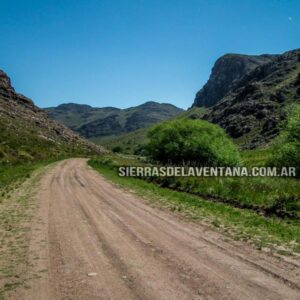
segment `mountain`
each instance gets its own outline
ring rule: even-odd
[[[226,54],[218,59],[215,63],[212,69],[211,75],[208,81],[201,90],[197,92],[193,105],[198,107],[202,106],[206,107],[210,107],[214,105],[219,101],[231,90],[235,88],[241,78],[259,66],[263,65],[272,61],[276,56],[274,55],[252,55],[230,54]]]
[[[10,78],[4,72],[0,70],[0,163],[14,163],[24,161],[29,161],[34,160],[83,154],[100,153],[106,151],[101,147],[97,146],[92,143],[87,141],[76,134],[66,127],[49,118],[46,112],[34,105],[33,101],[15,91],[11,84]]]
[[[296,49],[277,56],[268,56],[264,55],[269,61],[261,64],[255,67],[242,76],[237,71],[237,79],[230,83],[226,82],[223,89],[220,89],[220,82],[224,81],[224,77],[229,71],[223,70],[223,73],[217,73],[213,70],[215,81],[210,80],[210,89],[214,90],[214,82],[216,83],[215,90],[222,90],[223,92],[219,94],[221,98],[214,98],[215,104],[207,110],[202,118],[214,123],[218,124],[244,148],[254,148],[266,144],[278,134],[286,119],[288,111],[293,103],[299,103],[300,99],[300,49]],[[228,66],[228,70],[232,70],[232,66]],[[198,101],[193,104],[198,107]]]
[[[184,111],[184,110],[170,104],[160,103],[150,101],[138,106],[125,109],[121,109],[112,107],[96,108],[87,105],[75,104],[73,103],[63,104],[56,107],[46,108],[46,110],[49,116],[67,126],[77,132],[82,136],[91,139],[99,139],[111,136],[118,136],[118,135],[134,131],[138,129],[147,127],[151,125],[173,117]]]
[[[101,140],[101,143],[104,147],[113,151],[118,151],[127,154],[143,154],[144,149],[147,142],[147,138],[148,126],[143,128],[116,136],[108,137]],[[199,119],[205,113],[206,109],[202,107],[200,108],[194,107],[175,116],[171,119],[182,119],[186,118]]]

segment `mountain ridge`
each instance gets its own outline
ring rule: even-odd
[[[45,109],[50,117],[64,124],[86,138],[97,138],[106,137],[112,135],[118,135],[143,128],[175,116],[184,111],[172,104],[166,103],[160,103],[153,101],[148,101],[140,105],[122,109],[114,107],[92,107],[92,106],[73,103],[65,103],[58,106]]]

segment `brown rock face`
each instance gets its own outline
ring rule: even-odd
[[[4,97],[3,98],[3,99],[12,100],[18,101],[20,104],[25,105],[32,107],[34,107],[34,105],[33,101],[21,94],[16,93],[14,88],[12,87],[10,78],[7,75],[4,71],[0,70],[0,96]]]
[[[238,84],[239,80],[243,78],[247,74],[253,70],[257,67],[268,63],[273,60],[277,56],[271,55],[261,55],[261,56],[233,54],[226,54],[218,59],[214,65],[209,79],[207,83],[204,86],[196,95],[193,105],[198,107],[202,106],[206,107],[210,107],[214,105],[218,102],[230,91]]]
[[[11,85],[10,79],[7,75],[6,73],[1,70],[0,71],[0,95],[4,96],[5,97],[10,98],[15,91],[14,90]]]

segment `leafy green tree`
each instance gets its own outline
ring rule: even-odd
[[[149,142],[147,148],[149,157],[164,164],[185,164],[205,166],[233,166],[239,164],[240,156],[236,147],[221,128],[208,122],[202,120],[180,119],[168,121],[159,124],[151,128],[148,133]]]

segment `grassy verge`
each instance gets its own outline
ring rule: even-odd
[[[92,159],[88,163],[108,179],[125,188],[132,190],[149,201],[154,202],[167,208],[183,215],[195,221],[204,221],[221,230],[230,238],[247,241],[260,249],[264,248],[273,251],[283,254],[287,254],[300,253],[300,222],[297,220],[287,220],[274,217],[265,218],[252,211],[245,209],[239,209],[226,204],[207,201],[197,196],[160,187],[157,184],[140,179],[127,177],[119,177],[113,165],[107,163],[108,159]],[[119,158],[119,164],[124,165],[125,158]],[[139,164],[135,160],[134,164]]]
[[[272,214],[283,217],[288,216],[296,218],[300,218],[300,199],[299,195],[300,181],[294,178],[264,177],[152,177],[148,178],[143,178],[148,181],[156,183],[160,186],[183,192],[200,196],[221,202],[228,203],[236,207],[252,209],[260,213]],[[112,168],[116,168],[121,165],[124,166],[130,166],[134,165],[139,166],[148,164],[133,157],[106,155],[106,158],[101,163],[105,163]],[[251,156],[255,155],[246,153],[246,165],[251,166]],[[255,156],[255,162],[257,162],[257,157]]]
[[[204,197],[212,201],[216,201],[226,203],[239,208],[247,208],[267,215],[271,214],[282,217],[287,217],[296,219],[300,219],[299,181],[292,179],[257,177],[221,177],[181,178],[170,178],[154,177],[148,179],[161,186],[195,195]]]
[[[40,177],[45,166],[52,161],[42,161],[34,163],[20,164],[5,166],[1,166],[0,173],[0,300],[4,299],[6,293],[16,288],[21,285],[27,287],[25,279],[26,270],[28,263],[27,259],[28,245],[28,233],[31,227],[31,222],[36,205],[31,194],[32,188]]]
[[[13,165],[1,165],[0,168],[0,191],[1,193],[0,198],[5,196],[5,194],[19,186],[26,178],[29,178],[33,171],[52,162],[52,161],[48,160],[50,161],[44,161],[32,163],[21,163]]]

